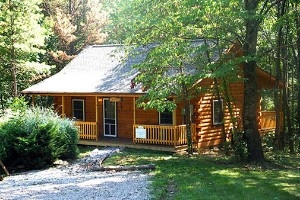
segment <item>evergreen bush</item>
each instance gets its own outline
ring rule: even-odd
[[[73,122],[68,119],[57,119],[55,120],[57,121],[52,123],[56,124],[55,128],[56,129],[51,132],[51,138],[50,145],[52,152],[52,156],[56,158],[57,159],[73,159],[77,157],[79,153],[78,146],[77,148],[78,138],[78,130],[74,124],[74,122]]]
[[[15,167],[20,165],[31,169],[43,167],[47,165],[51,165],[56,159],[73,159],[77,157],[79,151],[77,147],[78,137],[78,131],[74,124],[71,120],[65,118],[61,118],[54,112],[50,109],[34,108],[26,108],[28,109],[17,110],[13,116],[5,122],[3,122],[0,128],[0,138],[1,142],[0,147],[0,157],[8,166]],[[21,104],[17,101],[19,106]]]

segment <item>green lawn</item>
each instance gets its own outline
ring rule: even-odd
[[[239,199],[244,200],[249,199],[268,199],[272,200],[279,199],[300,199],[300,172],[298,166],[300,162],[300,155],[289,157],[284,155],[268,156],[272,161],[262,167],[258,166],[248,166],[231,160],[225,157],[214,158],[206,156],[195,156],[189,158],[185,156],[175,155],[153,151],[126,149],[121,152],[106,160],[105,165],[128,165],[147,164],[151,163],[156,165],[156,169],[151,172],[151,176],[152,192],[155,199],[225,199]]]

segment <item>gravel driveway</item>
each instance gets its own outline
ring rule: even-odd
[[[72,165],[63,165],[43,170],[30,171],[5,177],[3,181],[0,181],[0,199],[10,200],[15,199],[20,199],[24,200],[29,199],[33,200],[37,199],[42,200],[59,200],[92,199],[107,200],[124,199],[128,200],[132,199],[145,200],[150,199],[149,190],[149,174],[147,171],[143,172],[136,171],[132,172],[125,171],[121,172],[93,172],[82,168],[82,160]]]

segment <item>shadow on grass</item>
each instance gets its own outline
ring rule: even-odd
[[[256,171],[234,166],[218,165],[214,162],[212,160],[199,158],[177,158],[166,161],[159,161],[155,164],[158,166],[159,170],[154,178],[161,179],[158,183],[166,182],[171,180],[177,184],[178,191],[175,199],[256,199],[299,199],[300,195],[299,191],[300,177],[299,173],[294,171],[278,170],[274,171],[270,170],[263,171],[265,170]],[[163,187],[161,185],[155,189]],[[169,195],[161,193],[161,195]]]
[[[281,169],[270,169],[248,168],[239,163],[233,163],[229,161],[219,160],[215,158],[203,157],[195,157],[189,158],[185,156],[179,156],[157,152],[126,149],[127,150],[113,157],[107,164],[129,165],[132,164],[147,164],[151,163],[156,165],[156,169],[150,173],[154,175],[151,177],[152,184],[152,188],[154,199],[244,199],[300,199],[300,175],[299,170]]]

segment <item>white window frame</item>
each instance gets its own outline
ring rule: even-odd
[[[76,119],[74,120],[77,120],[82,121],[80,120],[85,121],[85,100],[83,99],[72,99],[72,117]],[[84,113],[82,113],[83,119],[79,119],[75,118],[74,113],[74,103],[75,101],[82,102],[83,108],[82,112]]]
[[[219,125],[223,124],[223,119],[220,120],[222,121],[217,121],[216,123],[215,119],[215,106],[217,105],[214,105],[218,103],[217,102],[221,101],[222,109],[223,111],[223,99],[213,99],[212,104],[212,119],[213,125]],[[217,109],[219,109],[218,107]]]

